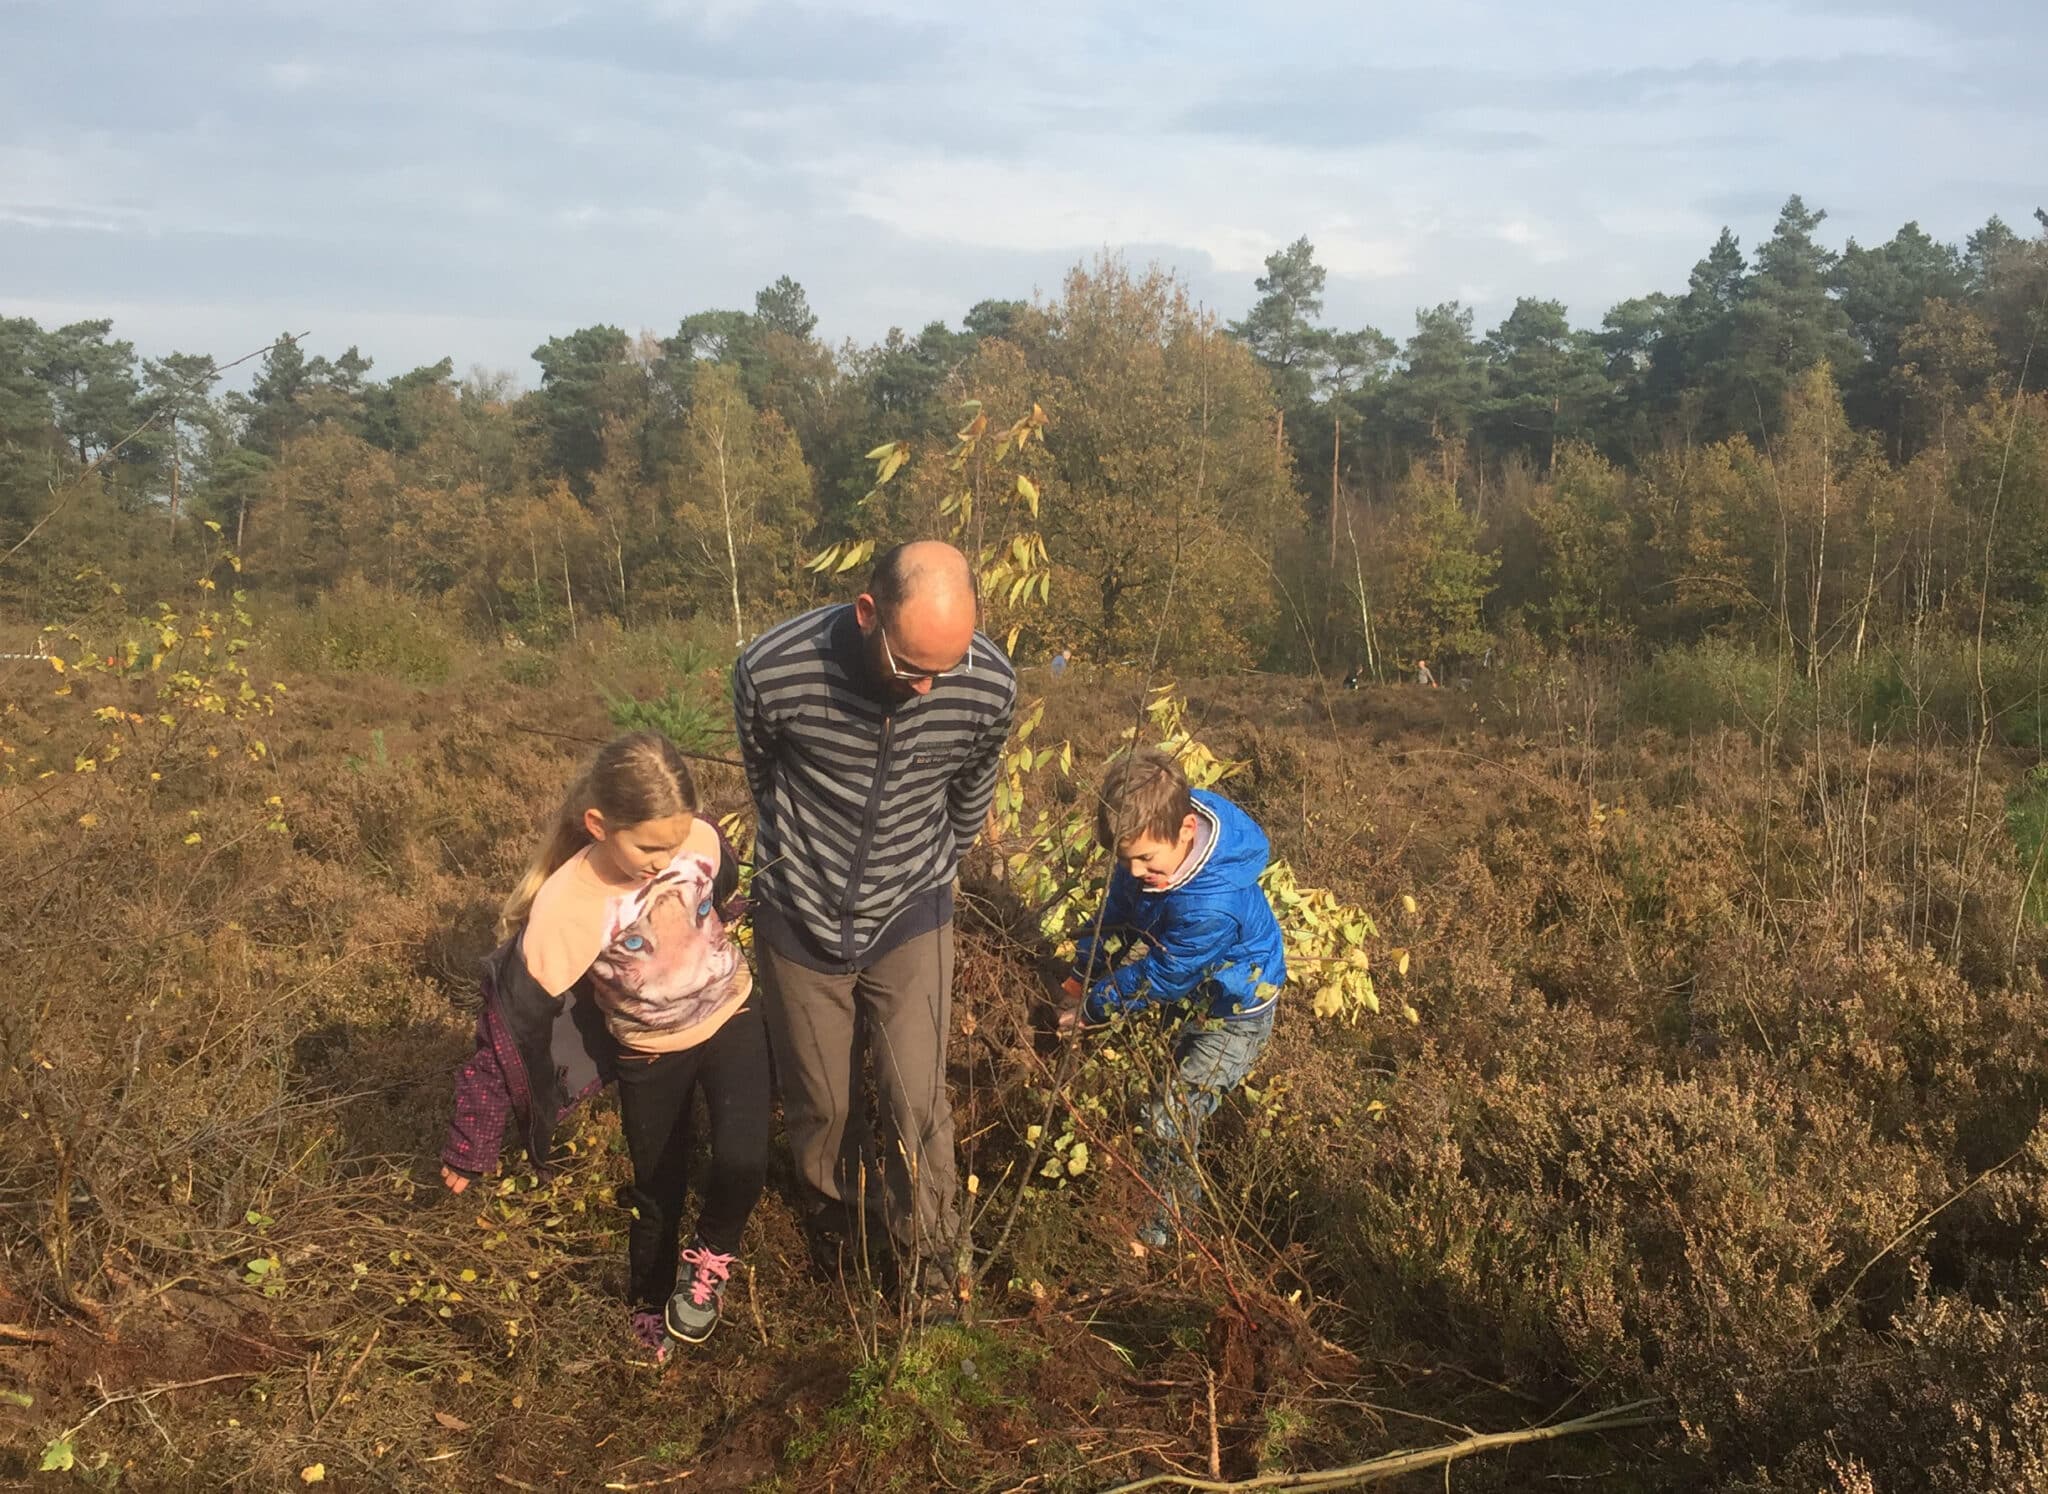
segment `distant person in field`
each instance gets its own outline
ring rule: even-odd
[[[1190,788],[1179,764],[1166,753],[1141,746],[1113,762],[1097,799],[1097,840],[1114,858],[1100,919],[1078,940],[1074,968],[1063,989],[1071,1004],[1059,1020],[1063,1032],[1099,1027],[1122,1015],[1157,1007],[1171,1010],[1178,1025],[1172,1052],[1174,1067],[1161,1093],[1145,1106],[1146,1174],[1157,1193],[1158,1211],[1137,1233],[1144,1245],[1162,1249],[1176,1240],[1184,1210],[1202,1197],[1196,1153],[1202,1123],[1249,1073],[1270,1037],[1286,972],[1282,934],[1259,880],[1269,862],[1269,840],[1256,822],[1222,795]]]
[[[1344,681],[1344,689],[1349,690],[1357,690],[1361,686],[1362,666],[1355,666],[1353,670],[1347,675]]]
[[[1067,671],[1070,661],[1070,655],[1067,649],[1063,648],[1051,658],[1049,665],[1049,671],[1054,681],[1062,678]]]
[[[1416,663],[1416,684],[1428,688],[1437,688],[1437,682],[1427,661],[1418,659]]]
[[[905,1284],[932,1311],[951,1311],[965,1285],[951,1272],[958,1232],[953,1116],[945,1078],[954,968],[954,880],[991,807],[1015,704],[1016,674],[1001,649],[977,631],[975,582],[966,558],[949,544],[924,542],[897,546],[879,557],[867,587],[854,602],[807,612],[768,631],[741,654],[733,673],[738,740],[756,807],[755,943],[807,1235],[819,1269],[828,1275],[865,1261],[863,1047],[873,1055],[877,1088],[894,1136],[881,1145],[883,1216],[897,1258],[915,1268]]]
[[[546,1170],[557,1115],[608,1076],[619,1085],[622,1129],[632,1165],[628,1325],[636,1341],[659,1362],[674,1340],[694,1344],[708,1338],[719,1321],[723,1295],[765,1178],[771,1090],[767,1036],[747,965],[728,930],[738,865],[714,822],[698,816],[698,796],[687,764],[667,737],[637,731],[607,743],[571,790],[501,915],[505,943],[487,960],[476,1050],[457,1078],[455,1112],[442,1160],[442,1180],[457,1194],[496,1164],[507,1116],[518,1117],[536,1167]],[[680,1256],[688,1277],[678,1286],[678,1252],[693,1144],[692,1105],[701,1089],[709,1116],[710,1160],[693,1235]]]

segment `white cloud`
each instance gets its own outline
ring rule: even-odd
[[[932,153],[897,159],[878,171],[846,156],[819,163],[813,170],[820,193],[836,193],[848,212],[915,239],[973,249],[1089,254],[1107,246],[1181,246],[1217,270],[1249,279],[1262,271],[1265,258],[1308,228],[1324,266],[1340,274],[1373,279],[1411,268],[1410,252],[1399,235],[1363,232],[1344,214],[1315,206],[1327,168],[1321,163],[1226,145],[1195,155],[1170,137],[1119,141],[1112,172],[1080,150],[1062,166],[1043,161],[1009,163]]]
[[[47,230],[79,230],[92,233],[115,234],[133,233],[146,227],[141,215],[116,209],[0,200],[0,223],[9,223],[27,228]]]
[[[216,349],[300,319],[399,368],[440,355],[515,363],[547,333],[598,320],[662,327],[705,305],[739,305],[780,272],[805,281],[827,335],[864,338],[1056,283],[1063,265],[1117,247],[1177,267],[1227,316],[1247,305],[1266,256],[1305,233],[1330,274],[1329,320],[1405,333],[1411,308],[1462,295],[1488,325],[1521,294],[1563,298],[1584,323],[1624,296],[1678,288],[1725,218],[1753,245],[1791,190],[1868,239],[1911,217],[1956,238],[1993,210],[2024,223],[2048,110],[2031,86],[1981,80],[1984,57],[2036,54],[2048,37],[2048,9],[1972,29],[1970,9],[1888,0],[1562,0],[1547,6],[1476,0],[1361,12],[1354,0],[1188,0],[1175,10],[1056,0],[1019,12],[966,12],[943,0],[380,0],[311,12],[296,0],[69,0],[8,11],[11,48],[0,56],[0,254],[12,292],[75,315],[117,314],[124,334]],[[77,90],[62,62],[93,46],[98,87]]]
[[[321,80],[324,72],[318,65],[298,60],[267,63],[261,73],[268,85],[280,92],[298,92]]]

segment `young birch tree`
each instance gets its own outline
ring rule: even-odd
[[[746,642],[745,615],[749,594],[758,602],[786,579],[797,558],[797,542],[815,523],[816,511],[811,476],[794,435],[776,412],[755,410],[743,393],[737,368],[709,363],[696,372],[679,457],[670,477],[681,550],[690,562],[717,579],[730,606],[736,645]]]

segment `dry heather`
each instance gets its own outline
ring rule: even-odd
[[[618,1314],[623,1160],[608,1105],[580,1117],[570,1166],[545,1186],[520,1169],[456,1201],[433,1180],[451,1073],[465,1052],[492,908],[584,742],[609,730],[593,681],[648,694],[662,683],[658,653],[621,645],[465,661],[430,686],[364,673],[294,675],[254,755],[247,724],[209,717],[141,759],[6,786],[0,944],[16,993],[2,1009],[0,1476],[152,1490],[295,1487],[306,1469],[343,1488],[656,1487],[689,1471],[689,1489],[1098,1489],[1151,1472],[1304,1470],[1654,1397],[1664,1422],[1460,1463],[1456,1486],[1756,1491],[2048,1489],[2048,1011],[2041,931],[2017,916],[2026,869],[1984,815],[1966,839],[1969,754],[1818,738],[1768,752],[1748,733],[1686,739],[1614,731],[1600,709],[1573,732],[1518,736],[1467,695],[1390,689],[1334,697],[1275,680],[1202,681],[1190,693],[1201,734],[1248,763],[1232,786],[1303,875],[1371,908],[1409,966],[1383,972],[1389,1020],[1332,1026],[1291,1005],[1266,1064],[1215,1124],[1211,1216],[1178,1263],[1137,1257],[1127,1231],[1147,1202],[1126,1165],[1125,1102],[1158,1058],[1142,1031],[1066,1056],[1045,1035],[1025,919],[978,869],[970,878],[955,1080],[984,1249],[1000,1240],[972,1325],[908,1331],[890,1308],[813,1283],[779,1196],[758,1215],[728,1322],[706,1351],[660,1373],[625,1362]],[[13,676],[9,740],[67,769],[94,739],[93,708],[137,706],[148,684],[117,673],[51,699],[47,680]],[[1053,691],[1044,732],[1098,755],[1136,708],[1137,688],[1112,682]],[[1015,1192],[1032,1125],[1059,1136],[1062,1181]],[[706,798],[738,808],[737,774],[708,767]],[[1986,806],[2015,770],[1994,760]]]

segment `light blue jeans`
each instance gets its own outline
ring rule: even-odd
[[[1228,1021],[1199,1015],[1188,1017],[1176,1038],[1173,1053],[1175,1068],[1162,1093],[1144,1106],[1144,1171],[1162,1199],[1162,1215],[1169,1223],[1181,1209],[1199,1203],[1202,1193],[1199,1174],[1193,1165],[1203,1121],[1217,1110],[1223,1096],[1245,1079],[1270,1039],[1277,1010],[1276,1002],[1259,1016]]]

